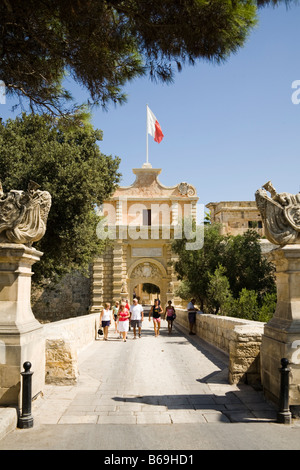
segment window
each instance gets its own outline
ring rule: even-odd
[[[143,212],[143,225],[146,226],[150,226],[151,224],[151,209],[144,209]]]
[[[262,227],[262,221],[248,221],[248,228],[254,228],[252,229],[256,228],[261,229]]]

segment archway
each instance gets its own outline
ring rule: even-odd
[[[137,261],[129,268],[128,273],[128,292],[131,300],[133,298],[133,294],[139,285],[139,293],[142,294],[142,285],[152,285],[156,286],[159,291],[159,298],[160,298],[162,307],[164,308],[167,302],[167,295],[168,285],[170,281],[169,277],[163,265],[157,261],[152,259],[143,258]],[[143,303],[143,295],[141,295],[141,303]],[[151,303],[153,299],[150,296]],[[146,302],[146,295],[144,295],[145,299]]]
[[[141,304],[145,306],[149,306],[154,304],[154,300],[158,298],[159,300],[161,296],[161,294],[160,287],[155,284],[149,283],[140,283],[135,286],[134,289],[133,293],[133,297],[136,296]]]

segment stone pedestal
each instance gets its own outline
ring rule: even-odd
[[[43,335],[43,327],[35,318],[31,309],[31,280],[32,272],[31,268],[34,263],[40,260],[42,253],[33,248],[20,244],[2,243],[0,247],[0,405],[20,405],[21,393],[21,373],[23,369],[23,364],[28,360],[32,365],[32,397],[42,391],[45,381],[45,341]]]
[[[290,405],[297,407],[300,405],[300,244],[292,244],[272,251],[267,258],[276,265],[277,305],[276,310],[272,319],[265,325],[261,348],[261,371],[263,388],[266,396],[278,404],[280,391],[280,375],[279,370],[282,358],[287,358],[289,362],[290,374],[290,386],[289,401]]]

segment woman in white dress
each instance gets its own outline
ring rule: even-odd
[[[121,302],[120,307],[118,314],[119,324],[119,331],[122,335],[124,343],[126,340],[127,333],[129,329],[129,316],[130,318],[129,310],[124,306],[126,305],[125,302]]]
[[[107,340],[108,334],[108,330],[110,325],[112,321],[112,310],[110,310],[110,303],[106,303],[105,306],[100,315],[100,322],[103,329],[104,336],[104,340]]]

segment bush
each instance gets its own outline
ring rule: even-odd
[[[266,293],[262,299],[260,304],[257,293],[252,290],[248,290],[244,288],[240,293],[238,299],[234,299],[233,296],[228,296],[221,308],[222,314],[227,316],[241,318],[254,321],[267,322],[271,319],[275,311],[277,298],[276,293]]]
[[[277,294],[275,293],[266,293],[263,299],[263,303],[259,313],[259,317],[258,320],[262,322],[268,322],[272,317],[274,313],[276,308],[277,298]]]

